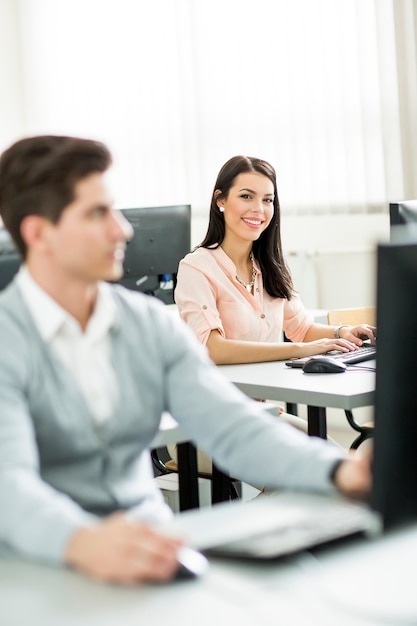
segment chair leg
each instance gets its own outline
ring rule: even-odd
[[[350,447],[350,449],[355,450],[365,441],[373,436],[373,432],[368,433],[364,433],[358,436],[353,442]],[[369,429],[372,430],[374,429]]]
[[[370,438],[374,435],[374,428],[369,426],[361,425],[356,421],[351,410],[345,410],[346,417],[349,424],[359,435],[353,442],[350,447],[351,449],[355,450],[365,441]]]
[[[151,450],[151,457],[154,468],[157,472],[157,475],[164,475],[169,474],[174,472],[167,467],[166,468],[165,461],[161,457],[166,454],[167,458],[170,458],[167,449],[163,447],[164,448],[159,448]]]

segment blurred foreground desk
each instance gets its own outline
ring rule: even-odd
[[[72,571],[11,560],[0,560],[0,625],[5,626],[135,626],[150,624],[168,624],[186,626],[212,626],[216,624],[262,625],[327,626],[371,626],[417,624],[417,599],[415,593],[415,580],[417,576],[417,527],[389,537],[369,542],[360,542],[330,549],[313,557],[307,553],[278,562],[252,563],[213,560],[206,576],[200,580],[176,582],[165,585],[144,585],[133,589],[98,583]]]
[[[304,374],[301,369],[294,369],[287,367],[283,361],[236,365],[224,365],[218,367],[227,379],[235,384],[239,389],[252,398],[281,401],[288,403],[298,403],[307,405],[308,419],[308,431],[310,435],[327,438],[326,408],[339,408],[345,410],[350,410],[361,407],[374,405],[375,373],[357,368],[336,374]],[[375,367],[375,361],[369,361],[361,365],[369,367]]]

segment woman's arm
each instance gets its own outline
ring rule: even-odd
[[[313,323],[308,330],[304,338],[305,343],[325,338],[331,338],[336,336],[357,346],[361,346],[364,340],[369,339],[373,345],[375,344],[376,336],[376,327],[366,324],[362,324],[355,326],[341,325],[343,326],[331,326],[324,324]]]
[[[327,332],[327,336],[315,339],[306,343],[302,342],[269,342],[242,341],[224,338],[216,329],[210,332],[207,346],[210,357],[217,365],[262,362],[288,359],[308,356],[312,356],[333,350],[338,350],[344,352],[355,350],[356,346],[351,342],[341,338],[337,339],[329,337],[330,331]]]

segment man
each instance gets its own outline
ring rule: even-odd
[[[154,523],[169,514],[154,481],[147,448],[156,433],[162,411],[170,411],[185,431],[216,459],[218,464],[243,480],[273,488],[281,486],[331,491],[336,488],[348,495],[363,495],[369,490],[370,468],[364,460],[345,458],[343,452],[321,440],[312,439],[266,414],[261,403],[252,402],[226,381],[184,324],[165,312],[163,305],[151,298],[106,283],[121,278],[125,245],[132,232],[121,214],[113,209],[104,175],[112,160],[106,147],[97,142],[67,137],[47,136],[24,139],[14,144],[0,157],[0,215],[25,260],[17,277],[0,295],[0,546],[28,557],[65,564],[102,579],[124,583],[170,579],[176,571],[179,541],[157,533]],[[135,522],[125,512],[135,508]]]

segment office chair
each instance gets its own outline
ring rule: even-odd
[[[328,311],[327,317],[329,325],[345,325],[343,324],[354,326],[362,323],[374,326],[376,325],[376,307],[370,306],[366,307],[340,309],[336,309]]]
[[[329,325],[347,325],[354,326],[363,323],[375,326],[376,322],[376,309],[373,305],[369,307],[341,309],[330,310],[327,316]],[[355,420],[352,410],[345,410],[345,414],[348,422],[352,429],[359,433],[349,448],[356,449],[365,441],[374,435],[374,425],[373,420],[364,424],[360,424]]]

